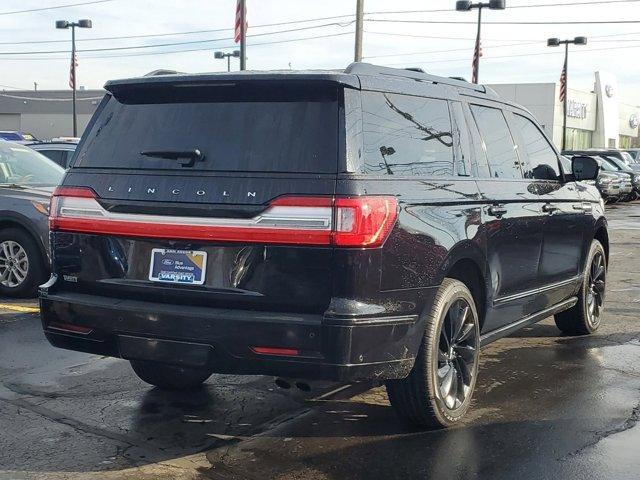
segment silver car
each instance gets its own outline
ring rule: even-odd
[[[49,274],[48,217],[50,198],[52,191],[62,178],[65,170],[42,155],[23,145],[11,142],[0,141],[0,295],[18,297],[35,296],[38,285],[45,281]]]

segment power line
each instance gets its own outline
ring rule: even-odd
[[[518,5],[509,5],[507,9],[532,8],[557,7],[606,4],[619,3],[634,3],[640,1],[640,0],[599,0],[590,2],[586,1],[570,2],[560,3],[540,4]],[[427,13],[451,12],[456,10],[450,8],[448,9],[437,9],[415,10],[384,11],[370,12],[366,12],[365,15],[384,14],[404,14]]]
[[[66,8],[80,6],[95,4],[105,3],[115,1],[113,0],[95,0],[91,1],[87,1],[78,3],[53,6],[45,7],[41,7],[23,10],[10,11],[0,12],[0,15],[7,15],[36,12]]]
[[[162,51],[124,54],[114,55],[102,55],[84,56],[80,59],[93,59],[116,58],[132,57],[154,55],[176,54],[189,52],[206,51],[210,51],[211,47],[200,48]],[[322,35],[318,35],[310,37],[304,37],[273,41],[247,44],[250,47],[256,47],[260,46],[278,44],[335,37],[349,35],[354,35],[353,31]],[[0,60],[42,60],[46,61],[51,60],[67,60],[70,58],[66,57],[38,57],[24,58],[16,57],[0,57]],[[220,49],[235,48],[236,44],[215,47]]]
[[[551,55],[556,55],[564,52],[558,51],[551,51],[549,52],[529,53],[504,55],[498,56],[487,56],[483,57],[483,61],[497,59],[534,56]],[[640,48],[640,45],[631,45],[633,46],[609,47],[590,49],[575,49],[571,54],[586,53],[597,51],[607,51],[611,50]],[[447,62],[468,62],[470,58],[466,58],[433,60],[427,61],[417,61],[412,63],[419,64],[445,63]],[[406,62],[399,63],[385,64],[388,66],[392,66],[401,65],[406,66]]]
[[[640,20],[608,20],[606,21],[483,21],[483,24],[504,25],[570,25],[574,24],[578,25],[593,24],[636,24],[640,23]],[[393,23],[420,24],[457,24],[466,25],[464,24],[476,25],[477,21],[456,21],[434,20],[407,20],[385,19],[369,19],[365,18],[365,21],[370,22]]]
[[[233,30],[233,28],[221,28],[219,29],[211,29],[164,33],[89,38],[77,39],[76,42],[84,42],[112,40],[174,36],[208,33],[216,33]],[[640,0],[601,0],[589,2],[582,1],[578,2],[524,5],[510,5],[508,9],[573,6],[586,5],[639,2]],[[343,15],[338,15],[264,24],[252,25],[252,29],[322,21],[350,18],[354,18],[354,14],[345,14]],[[379,11],[367,12],[363,15],[398,14],[432,13],[443,12],[450,12],[455,11],[452,9],[427,9],[419,10]],[[64,40],[38,40],[14,42],[0,42],[0,45],[40,44],[53,43],[67,43],[71,41],[66,39]],[[20,11],[0,13],[0,15],[15,13],[19,13],[71,6],[106,2],[114,0],[96,0],[92,2],[86,2],[55,7],[50,7]],[[470,24],[475,22],[448,22],[451,23],[468,23]]]
[[[99,48],[76,50],[80,53],[85,52],[118,51],[126,50],[173,46],[194,44],[209,43],[224,40],[232,40],[232,37],[220,37],[220,38],[179,42],[174,42],[158,44],[112,47]],[[253,34],[248,36],[252,38],[257,37],[284,33],[288,33],[302,31],[331,26],[337,26],[343,28],[348,26],[355,21],[338,23],[337,22],[313,26],[302,27],[291,29]],[[68,53],[68,50],[49,50],[45,51],[6,52],[0,52],[0,55],[20,55],[47,54]],[[226,47],[218,47],[221,48],[228,48]]]
[[[157,37],[176,36],[209,33],[216,33],[235,30],[232,28],[221,28],[219,29],[213,29],[197,30],[178,32],[151,34],[145,34],[121,36],[101,37],[76,39],[76,42],[87,42],[109,40],[114,40]],[[252,30],[258,28],[288,25],[298,23],[305,23],[329,20],[333,20],[343,18],[354,17],[354,15],[341,15],[339,16],[323,17],[317,18],[257,25],[251,25]],[[39,40],[12,42],[0,42],[0,45],[44,44],[51,43],[70,43],[69,39],[59,40]],[[341,25],[345,22],[332,22],[321,26],[332,25]],[[266,35],[273,32],[249,35],[248,36]],[[319,28],[319,25],[306,28]],[[353,23],[353,20],[347,23]]]

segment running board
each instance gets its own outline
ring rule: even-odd
[[[577,297],[572,297],[564,301],[539,312],[526,317],[516,322],[486,333],[480,337],[480,345],[483,347],[492,342],[508,335],[524,327],[538,322],[550,316],[572,307],[577,303],[578,299]]]

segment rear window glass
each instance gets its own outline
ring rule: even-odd
[[[178,88],[169,86],[155,87],[139,86],[123,92],[118,92],[104,104],[80,148],[74,168],[91,167],[122,169],[183,169],[182,164],[189,163],[183,152],[200,151],[190,170],[261,172],[335,173],[337,169],[338,135],[338,115],[337,88],[331,85],[299,86],[280,82],[276,87],[227,84]]]

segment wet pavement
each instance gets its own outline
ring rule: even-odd
[[[170,395],[138,381],[125,361],[50,348],[41,332],[37,314],[31,313],[35,303],[0,300],[0,479],[266,479],[489,478],[640,479],[640,323],[637,318],[640,294],[640,204],[612,206],[608,210],[612,246],[604,324],[594,337],[562,337],[550,318],[484,349],[471,417],[461,426],[445,431],[413,431],[399,424],[390,407],[383,388],[360,384],[335,391],[330,385],[310,394],[279,390],[268,377],[211,376],[202,392]]]

